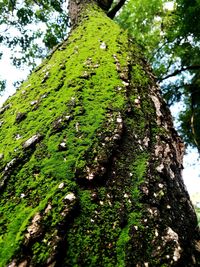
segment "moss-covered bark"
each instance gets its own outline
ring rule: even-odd
[[[0,186],[1,193],[0,204],[0,266],[110,266],[153,266],[199,266],[199,255],[200,245],[196,217],[183,183],[181,176],[183,146],[173,127],[170,114],[161,98],[149,66],[143,59],[138,48],[118,26],[104,15],[97,7],[87,6],[81,23],[70,35],[67,41],[61,44],[49,58],[31,75],[14,96],[9,99],[0,111],[1,139],[0,150],[1,175]]]

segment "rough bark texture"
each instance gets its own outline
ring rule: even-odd
[[[113,0],[69,0],[69,7],[68,5],[69,14],[71,21],[71,22],[73,26],[78,24],[78,22],[81,18],[82,10],[84,9],[85,5],[90,4],[90,5],[95,4],[99,6],[101,8],[106,12],[109,10],[113,2]]]
[[[71,34],[67,41],[60,45],[52,55],[34,72],[13,97],[8,100],[0,111],[1,130],[0,139],[0,153],[1,173],[0,188],[1,192],[0,203],[0,266],[97,266],[113,267],[132,266],[156,267],[178,266],[182,267],[199,266],[200,241],[195,214],[181,176],[183,145],[172,125],[171,115],[161,97],[150,68],[141,55],[139,49],[118,26],[104,15],[97,7],[87,6],[80,24]]]

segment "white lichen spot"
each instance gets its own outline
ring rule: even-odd
[[[79,132],[79,123],[77,121],[75,125],[76,132]]]
[[[17,140],[21,139],[21,135],[20,134],[16,134],[15,139]]]
[[[68,120],[72,117],[68,115],[64,117],[66,118],[64,119]]]
[[[30,236],[37,233],[40,229],[39,222],[41,219],[41,215],[38,213],[36,213],[36,214],[32,220],[32,224],[27,228],[28,234],[25,235],[27,236],[25,237],[30,238]]]
[[[159,195],[155,193],[153,194],[155,198],[156,197]]]
[[[94,177],[95,176],[93,172],[92,172],[88,174],[87,178],[88,180],[92,180]]]
[[[164,244],[166,244],[168,242],[174,241],[175,244],[174,247],[173,259],[174,261],[178,261],[181,256],[181,251],[182,251],[180,246],[179,243],[179,239],[178,234],[169,227],[168,226],[167,231],[166,235],[162,238],[164,240]]]
[[[155,106],[156,110],[157,120],[157,124],[160,125],[161,124],[161,120],[160,119],[162,115],[161,111],[161,107],[160,100],[158,99],[159,98],[153,95],[151,95],[151,98]]]
[[[97,63],[98,64],[94,64],[93,67],[93,68],[97,68],[101,65]]]
[[[70,192],[72,193],[68,193],[64,198],[64,200],[67,200],[72,201],[76,199],[76,195],[75,197],[74,193]]]
[[[122,81],[122,84],[127,87],[129,86],[129,83],[124,81]]]
[[[169,146],[169,144],[166,144],[164,151],[164,157],[168,156],[171,152],[171,150]]]
[[[107,47],[105,42],[102,42],[100,45],[100,49],[105,50]]]
[[[34,100],[29,103],[32,105],[32,106],[37,104],[38,102],[38,100]]]
[[[67,213],[68,215],[69,209],[67,208],[65,208],[64,211],[62,211],[61,215],[64,217],[66,217]]]
[[[136,98],[134,101],[134,102],[136,105],[140,105],[140,99]]]
[[[65,186],[64,182],[63,182],[59,184],[58,188],[61,189]]]
[[[44,76],[42,82],[45,82],[46,80],[49,76],[49,71],[47,71]],[[43,72],[44,72],[44,71],[43,70]]]
[[[64,142],[62,142],[59,144],[60,148],[66,148],[66,143]]]
[[[46,98],[48,94],[46,93],[42,95],[41,98],[41,99]]]
[[[49,204],[48,204],[45,210],[45,214],[49,212],[52,208],[53,207]]]
[[[103,139],[107,142],[110,141],[110,137],[105,137],[105,139]]]
[[[25,194],[23,192],[20,196],[20,198],[24,198],[25,196]]]
[[[162,162],[157,168],[156,166],[156,170],[160,173],[162,173],[162,172],[164,168],[164,164]]]
[[[181,256],[180,254],[182,250],[180,246],[177,246],[174,251],[173,259],[176,263],[178,261]]]
[[[142,152],[143,151],[143,147],[140,145],[139,144],[139,148]]]
[[[169,170],[169,171],[171,179],[174,179],[175,178],[175,174],[174,173],[171,169],[170,167]]]
[[[153,208],[148,208],[148,210],[151,216],[156,216],[154,217],[158,216],[158,210],[155,208],[151,209]]]
[[[115,221],[112,228],[115,229],[117,225],[117,222]]]
[[[75,105],[76,99],[75,97],[71,97],[71,101],[73,105],[74,103]]]
[[[32,220],[33,223],[35,223],[41,220],[41,215],[38,213],[37,213]]]
[[[159,230],[155,229],[155,236],[158,237],[159,235],[158,231]]]
[[[5,171],[9,170],[12,166],[13,168],[14,163],[15,165],[16,159],[17,158],[13,158],[10,162],[8,162],[4,170]]]
[[[177,241],[178,239],[178,234],[169,227],[167,229],[167,233],[166,238],[170,240],[174,240]]]
[[[149,137],[145,137],[143,140],[143,143],[145,147],[148,147],[150,141]]]
[[[113,140],[120,140],[121,136],[119,134],[115,134],[113,137]]]
[[[155,156],[158,157],[158,156],[162,157],[163,147],[158,145],[156,145],[155,148]]]
[[[112,204],[110,200],[108,202],[109,206],[112,206]]]
[[[39,141],[39,140],[41,137],[41,135],[39,134],[35,134],[37,135],[34,135],[26,141],[24,142],[23,147],[26,148],[27,148]]]
[[[86,167],[87,174],[86,179],[91,180],[95,177],[95,175],[93,171],[88,167]]]
[[[119,116],[117,118],[117,123],[122,123],[122,118],[123,117]]]

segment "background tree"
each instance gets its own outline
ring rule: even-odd
[[[110,2],[86,0],[88,1],[71,1],[69,9],[73,22],[77,23],[73,28],[67,40],[58,45],[54,52],[36,69],[16,93],[4,105],[0,111],[0,166],[1,170],[0,187],[1,192],[0,205],[0,266],[158,266],[199,266],[200,240],[197,219],[181,177],[183,151],[184,147],[173,126],[170,113],[161,97],[155,78],[148,64],[142,56],[139,48],[127,34],[105,14],[113,10]]]

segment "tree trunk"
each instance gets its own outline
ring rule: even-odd
[[[57,47],[53,54],[31,75],[14,96],[9,99],[0,111],[1,139],[0,148],[1,178],[0,183],[1,196],[0,201],[0,266],[24,266],[95,266],[115,267],[132,266],[143,267],[178,266],[182,267],[199,266],[200,242],[196,216],[181,176],[182,165],[183,145],[173,127],[170,113],[161,97],[152,72],[137,46],[128,38],[127,33],[123,31],[94,4],[84,5],[82,19],[66,41]]]

